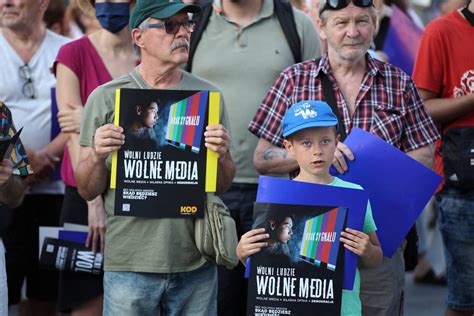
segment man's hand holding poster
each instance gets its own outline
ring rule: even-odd
[[[207,125],[218,123],[220,98],[218,93],[203,91],[143,90],[130,89],[117,89],[115,124],[124,128],[125,144],[114,156],[112,162],[111,188],[115,188],[115,215],[162,218],[169,217],[203,216],[205,191],[216,182],[217,157],[213,155],[205,148],[203,134]]]

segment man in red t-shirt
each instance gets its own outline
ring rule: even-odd
[[[447,267],[448,294],[446,315],[473,315],[474,309],[474,228],[474,136],[474,75],[474,2],[471,0],[466,8],[454,11],[431,22],[425,30],[420,46],[414,70],[413,77],[430,115],[442,131],[442,141],[437,143],[435,162],[435,170],[445,176],[445,182],[436,197],[440,218],[440,227],[443,237]],[[448,149],[451,144],[458,145],[459,150]]]

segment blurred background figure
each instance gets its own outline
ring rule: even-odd
[[[443,2],[439,5],[440,15],[443,15],[450,12],[454,10],[456,10],[466,5],[467,0],[447,0]]]
[[[447,272],[448,295],[446,302],[446,315],[474,315],[474,273],[472,268],[474,264],[474,218],[473,207],[474,169],[470,155],[472,155],[474,126],[474,53],[474,41],[474,1],[468,0],[461,9],[451,11],[429,23],[423,35],[419,52],[417,58],[413,77],[429,113],[441,131],[442,137],[436,144],[435,169],[440,175],[444,175],[444,182],[436,194],[436,205],[439,216],[439,225],[443,241]]]
[[[75,23],[80,30],[82,34],[89,34],[100,29],[101,25],[97,19],[94,12],[87,14],[78,6],[78,0],[71,0],[67,8],[67,12],[70,14],[72,22]]]
[[[47,28],[52,31],[60,35],[70,37],[71,28],[70,27],[70,20],[68,15],[66,15],[66,8],[64,0],[50,0],[46,11],[43,18]]]
[[[138,58],[133,48],[128,24],[131,2],[126,0],[120,2],[100,0],[99,1],[79,0],[71,5],[73,5],[80,22],[84,28],[86,35],[62,47],[57,56],[55,66],[57,81],[57,88],[56,93],[59,110],[58,117],[62,132],[66,134],[68,139],[64,154],[61,175],[63,181],[66,185],[65,197],[61,212],[60,224],[69,223],[88,225],[89,229],[87,244],[94,251],[104,252],[105,216],[103,198],[99,196],[91,201],[86,201],[78,194],[74,173],[78,159],[79,146],[78,139],[83,107],[92,91],[98,86],[129,72],[138,64]],[[72,316],[83,315],[101,315],[103,298],[102,277],[93,275],[82,275],[64,272],[60,274],[58,306],[61,311],[71,311]],[[96,21],[100,21],[101,28],[97,29]]]
[[[12,208],[16,208],[21,204],[24,194],[27,190],[27,186],[24,180],[27,175],[32,173],[32,169],[28,162],[26,152],[20,139],[17,143],[15,150],[12,151],[9,156],[4,157],[0,165],[0,315],[8,315],[8,290],[5,265],[5,249],[2,240],[2,236],[5,231],[5,225],[12,214]],[[13,124],[11,112],[4,103],[0,99],[0,137],[11,137],[16,134],[16,130]]]
[[[375,50],[388,62],[404,70],[407,74],[411,75],[419,44],[423,28],[423,23],[411,6],[410,0],[384,0],[382,4],[379,0],[377,4],[378,20],[378,27],[376,35],[374,39]]]
[[[0,16],[2,28],[0,34],[0,56],[3,62],[0,72],[0,98],[9,106],[15,126],[23,127],[21,137],[34,173],[25,180],[31,186],[21,205],[15,209],[8,229],[2,237],[6,250],[6,261],[9,304],[14,305],[9,313],[13,315],[22,298],[22,287],[26,279],[26,294],[32,315],[54,315],[57,296],[57,272],[40,269],[38,264],[39,250],[39,226],[58,226],[60,209],[62,202],[64,186],[55,172],[61,158],[66,139],[63,134],[56,135],[54,130],[51,92],[55,85],[55,79],[50,70],[60,46],[70,40],[47,30],[43,18],[48,6],[49,0],[0,0]]]
[[[50,0],[43,19],[48,29],[58,34],[75,39],[79,38],[85,34],[89,34],[101,28],[100,24],[96,17],[94,12],[88,12],[89,14],[84,13],[78,6],[78,0],[65,1],[63,0]]]
[[[305,5],[306,0],[290,0],[290,3],[296,8],[300,10],[304,10],[303,9]]]

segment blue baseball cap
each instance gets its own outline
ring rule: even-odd
[[[282,124],[283,128],[283,135],[285,138],[294,133],[306,128],[336,126],[338,125],[338,120],[330,107],[326,102],[320,101],[306,100],[308,101],[302,101],[295,104],[290,107],[285,114]]]

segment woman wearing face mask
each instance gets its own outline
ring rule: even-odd
[[[86,102],[89,95],[96,87],[131,71],[139,62],[133,48],[128,25],[130,8],[134,1],[126,0],[107,1],[103,0],[78,0],[78,6],[89,16],[96,16],[103,28],[63,46],[59,52],[54,67],[57,79],[56,95],[59,109],[58,118],[63,133],[67,133],[69,137],[62,164],[61,176],[66,185],[66,189],[61,216],[61,223],[72,223],[88,225],[89,231],[86,245],[94,251],[104,252],[105,216],[103,200],[99,195],[95,200],[87,202],[81,198],[77,191],[74,174],[78,159],[79,147],[78,141],[80,120],[82,115],[83,106]],[[62,310],[72,311],[72,315],[102,315],[102,276],[69,273],[63,272],[60,277],[58,306]]]

